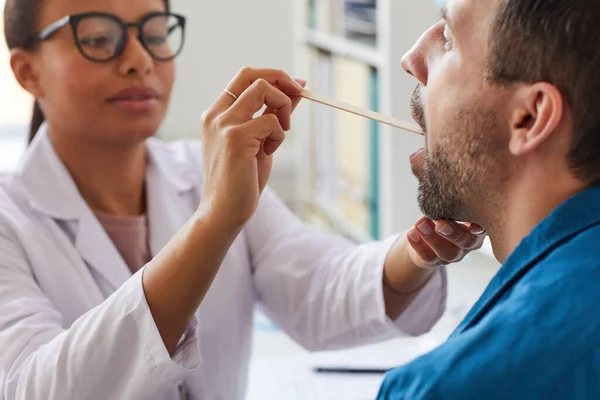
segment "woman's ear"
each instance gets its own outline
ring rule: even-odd
[[[564,113],[564,100],[560,92],[555,86],[544,82],[520,87],[515,98],[516,106],[510,117],[511,136],[509,146],[511,153],[516,156],[522,155],[533,151],[551,136],[560,124]]]
[[[15,78],[22,88],[37,98],[41,97],[43,93],[42,92],[39,80],[39,76],[35,67],[35,59],[31,53],[22,49],[12,49],[10,55],[10,64]]]

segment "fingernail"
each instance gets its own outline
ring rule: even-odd
[[[472,226],[470,230],[472,234],[477,235],[481,235],[486,232],[485,231],[482,227],[473,228]]]
[[[444,223],[437,231],[443,235],[446,236],[450,236],[453,232],[453,228],[448,224]]]
[[[431,227],[427,222],[428,221],[422,221],[417,227],[417,229],[421,232],[426,235],[428,235],[432,234],[433,231]]]
[[[419,242],[421,239],[419,235],[418,235],[416,231],[412,230],[408,233],[409,238],[414,242]]]
[[[293,80],[293,81],[298,88],[303,89],[303,87],[297,80]]]

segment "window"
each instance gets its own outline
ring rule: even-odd
[[[0,174],[7,173],[14,169],[25,147],[27,130],[32,108],[32,99],[30,95],[21,88],[15,80],[12,73],[9,62],[9,52],[6,46],[4,38],[4,26],[3,19],[0,17],[0,30],[1,34],[0,47]],[[4,10],[5,0],[0,0],[0,9]]]

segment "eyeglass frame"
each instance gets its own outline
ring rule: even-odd
[[[138,33],[137,37],[144,48],[153,59],[158,61],[165,62],[173,60],[183,49],[185,41],[185,33],[186,19],[183,15],[167,12],[154,12],[146,15],[138,22],[127,23],[124,20],[113,14],[102,12],[87,12],[66,16],[50,24],[35,35],[29,38],[27,42],[26,48],[31,49],[38,43],[48,40],[61,29],[68,25],[72,28],[73,39],[80,54],[89,61],[97,63],[104,63],[109,62],[121,56],[129,41],[129,37],[128,32],[129,28],[136,28]],[[122,35],[112,56],[101,60],[88,56],[83,49],[79,40],[77,30],[81,21],[92,17],[102,17],[110,19],[118,24],[122,29]],[[181,43],[178,50],[171,56],[167,58],[161,58],[156,56],[148,47],[143,37],[143,28],[145,23],[152,19],[160,16],[171,17],[175,17],[179,23],[174,28],[181,26],[182,32]],[[167,33],[168,36],[172,30]]]

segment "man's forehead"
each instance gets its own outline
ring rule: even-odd
[[[445,0],[445,5],[442,10],[442,15],[446,20],[449,27],[458,43],[464,50],[466,45],[468,47],[479,48],[489,42],[489,36],[497,14],[498,8],[498,4],[507,0]]]
[[[486,26],[489,18],[495,16],[498,6],[503,0],[438,0],[438,3],[441,4],[445,14],[454,21],[459,20],[461,24],[467,24],[467,26],[473,26],[482,21]]]

